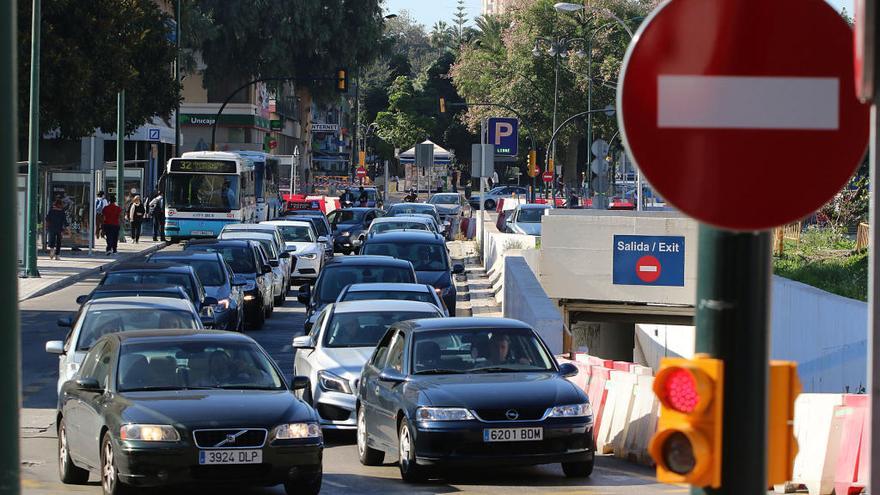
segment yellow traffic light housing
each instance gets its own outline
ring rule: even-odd
[[[336,86],[337,92],[342,93],[346,93],[348,90],[348,82],[347,71],[343,68],[339,68],[336,72]]]
[[[531,177],[535,177],[538,175],[537,166],[537,154],[535,150],[530,150],[528,156],[528,175]]]
[[[364,151],[360,151],[358,152],[359,158],[359,165],[363,167],[366,163],[366,152]]]
[[[722,360],[698,356],[692,360],[680,358],[664,358],[661,362],[661,368],[654,380],[653,389],[661,404],[661,409],[657,432],[650,442],[649,451],[657,466],[658,481],[669,483],[686,483],[701,487],[721,487],[723,390],[723,364]]]
[[[768,460],[767,475],[769,485],[782,484],[792,479],[794,460],[798,452],[798,445],[794,435],[794,406],[797,396],[801,393],[802,387],[797,374],[797,366],[795,362],[781,361],[771,361],[769,366],[768,419],[768,443],[767,456]]]
[[[441,114],[446,113],[446,109],[445,98],[441,97],[439,99],[439,106],[440,112]]]

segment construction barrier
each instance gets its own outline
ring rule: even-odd
[[[795,403],[795,417],[794,428],[799,447],[799,451],[794,464],[792,486],[804,485],[811,495],[828,495],[833,491],[837,459],[839,458],[840,440],[840,432],[843,418],[835,415],[836,408],[843,404],[843,394],[800,394]],[[777,492],[783,491],[777,486]]]
[[[858,493],[865,488],[867,480],[867,468],[870,464],[868,459],[869,449],[866,444],[867,436],[866,422],[868,415],[868,395],[861,395],[848,394],[843,396],[843,405],[835,407],[835,417],[841,418],[840,447],[834,478],[834,494],[839,495],[847,495],[853,493]]]

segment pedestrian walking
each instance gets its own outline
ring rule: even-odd
[[[105,194],[104,191],[99,191],[96,196],[95,205],[95,235],[96,239],[103,237],[102,224],[103,226],[103,210],[105,206],[107,206],[108,202],[105,198]]]
[[[103,229],[107,244],[106,251],[107,254],[113,254],[117,253],[120,228],[120,224],[123,214],[122,208],[117,205],[115,195],[108,195],[108,205],[103,208]]]
[[[459,174],[459,170],[458,167],[454,167],[452,171],[452,191],[457,193],[458,191]]]
[[[161,241],[166,241],[164,230],[165,218],[164,205],[165,207],[164,197],[161,191],[157,190],[155,197],[151,199],[148,205],[148,210],[153,220],[153,241],[159,241],[158,237],[161,236]]]
[[[64,230],[68,227],[67,217],[62,200],[55,200],[50,210],[46,216],[46,228],[48,235],[48,247],[50,259],[59,259]]]
[[[128,212],[128,219],[130,223],[132,232],[131,235],[135,243],[139,243],[139,239],[141,234],[141,230],[144,219],[146,215],[146,209],[142,202],[140,195],[135,194],[132,199],[131,205]]]

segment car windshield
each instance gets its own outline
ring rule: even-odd
[[[362,221],[366,211],[364,210],[352,210],[346,209],[344,210],[335,210],[328,215],[328,218],[331,224],[336,224],[357,223]]]
[[[144,305],[116,309],[89,309],[86,313],[80,329],[79,338],[76,346],[77,350],[88,350],[102,336],[113,333],[138,330],[167,329],[197,329],[202,326],[192,313],[182,310],[164,308],[148,307]]]
[[[393,216],[397,216],[415,214],[429,214],[433,215],[434,208],[432,206],[411,204],[401,204],[403,203],[392,206],[388,211],[388,215]]]
[[[210,245],[192,245],[185,248],[186,251],[196,251],[215,252],[219,253],[234,272],[243,274],[256,272],[256,266],[251,248],[247,247],[221,246],[216,246]]]
[[[285,242],[315,242],[311,228],[307,226],[291,225],[281,225],[279,227],[282,237]]]
[[[220,286],[226,284],[226,278],[222,266],[218,260],[210,260],[186,258],[165,258],[162,257],[151,260],[157,262],[171,262],[179,264],[189,265],[193,268],[203,286]]]
[[[415,333],[413,363],[413,373],[418,374],[443,373],[485,373],[508,372],[551,371],[555,369],[552,358],[532,331],[528,329],[506,329],[502,328],[484,329],[469,328],[432,331]]]
[[[141,285],[145,284],[166,285],[178,285],[183,287],[190,299],[195,301],[195,296],[196,290],[190,277],[187,273],[179,273],[152,271],[127,271],[123,272],[111,272],[106,275],[101,285],[117,285],[124,284]]]
[[[329,232],[327,225],[323,219],[314,217],[311,222],[315,229],[319,237],[322,236],[328,236]]]
[[[432,204],[451,205],[459,205],[459,197],[456,195],[436,195],[431,197],[428,202]]]
[[[372,290],[370,291],[350,291],[340,298],[340,302],[345,301],[378,300],[402,300],[426,302],[436,305],[436,301],[432,295],[426,291],[422,292],[392,290]]]
[[[185,294],[177,291],[155,291],[130,289],[132,290],[111,290],[105,291],[97,290],[88,298],[91,300],[104,299],[114,297],[163,297],[175,299],[188,299]]]
[[[446,256],[446,247],[442,244],[414,243],[400,243],[368,242],[363,246],[362,254],[367,255],[384,255],[406,260],[411,262],[416,271],[439,271],[448,270],[449,265]]]
[[[194,210],[227,211],[239,208],[239,177],[234,175],[189,174],[181,173],[173,173],[168,176],[167,195],[167,207],[185,211]]]
[[[413,274],[409,268],[384,266],[339,266],[324,268],[316,289],[316,301],[320,303],[329,303],[335,301],[346,286],[357,283],[416,283]]]
[[[374,347],[385,334],[389,326],[396,322],[424,318],[432,318],[440,316],[434,312],[390,311],[374,311],[370,312],[348,313],[336,313],[328,324],[324,337],[324,347]]]
[[[430,231],[427,225],[419,222],[401,221],[390,221],[388,222],[375,223],[371,228],[371,232],[383,232],[395,230],[411,230]]]
[[[119,392],[195,389],[269,390],[283,390],[285,386],[283,380],[266,355],[256,344],[245,342],[207,341],[200,340],[191,342],[165,341],[123,343],[121,347],[117,377]]]
[[[541,223],[541,217],[544,215],[545,209],[541,208],[522,208],[516,218],[516,222],[521,223]]]

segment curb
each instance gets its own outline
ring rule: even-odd
[[[82,272],[62,278],[35,292],[24,298],[20,298],[18,302],[21,302],[36,298],[69,286],[97,274],[101,273],[105,270],[136,257],[151,254],[167,246],[168,242],[163,242],[139,252],[126,255],[103,265],[85,270]]]

